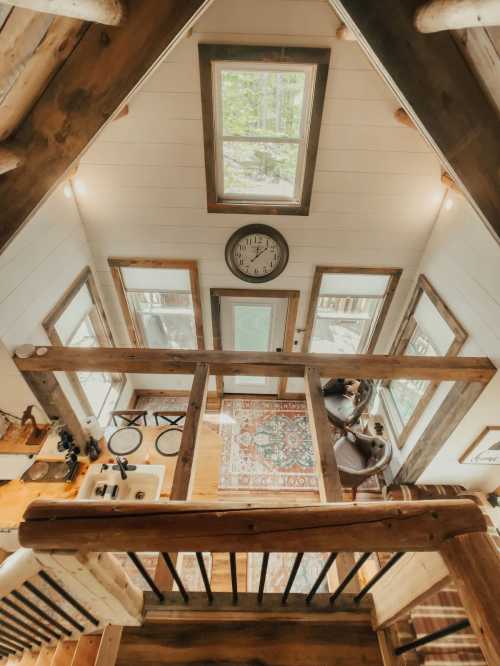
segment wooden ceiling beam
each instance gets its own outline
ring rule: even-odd
[[[29,358],[13,358],[19,370],[25,372],[86,371],[156,374],[166,373],[177,374],[193,374],[198,364],[209,364],[210,374],[280,377],[304,377],[306,366],[318,369],[322,377],[346,377],[388,379],[404,378],[437,381],[464,381],[488,383],[497,370],[489,359],[472,357],[433,357],[297,353],[267,352],[177,351],[166,349],[136,348],[103,348],[43,347],[40,356],[36,352]]]
[[[4,147],[0,146],[0,175],[8,172],[16,168],[22,164],[23,159],[21,155],[14,151]]]
[[[415,26],[421,33],[434,33],[439,31],[500,25],[500,2],[496,0],[431,0],[419,7],[415,15]]]
[[[9,0],[6,4],[31,10],[36,12],[40,12],[109,25],[118,25],[125,19],[125,6],[121,0],[78,0],[76,3],[75,0]]]
[[[2,206],[0,213],[0,252],[11,241],[44,200],[63,179],[67,170],[79,157],[106,122],[120,108],[142,80],[177,43],[213,0],[161,0],[128,0],[127,20],[121,25],[114,27],[92,24],[46,87],[33,108],[15,134],[15,139],[25,155],[25,162],[21,167],[2,176],[0,183],[0,199]]]
[[[497,112],[458,48],[451,34],[446,32],[426,36],[415,29],[414,17],[421,0],[385,0],[382,12],[378,3],[361,0],[329,0],[330,4],[356,36],[360,45],[397,95],[409,115],[440,156],[446,170],[462,189],[489,229],[500,238],[500,132]]]

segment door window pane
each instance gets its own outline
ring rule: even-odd
[[[268,305],[235,305],[233,309],[234,323],[234,346],[236,351],[269,351],[271,335],[272,317],[272,306]],[[261,385],[266,383],[266,378],[259,376],[237,376],[235,380],[237,384],[250,384]]]
[[[129,302],[134,310],[138,325],[142,333],[146,346],[154,348],[187,349],[197,349],[194,311],[191,294],[174,292],[130,292],[128,296]]]

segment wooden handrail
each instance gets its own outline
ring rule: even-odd
[[[35,501],[28,508],[18,532],[22,546],[43,550],[80,549],[96,551],[151,551],[184,552],[188,551],[243,552],[416,551],[436,551],[444,541],[457,535],[486,531],[485,519],[476,504],[469,499],[434,501],[313,504],[304,506],[254,506],[246,504],[171,502],[139,503],[95,501]]]
[[[99,371],[103,372],[157,374],[165,373],[178,374],[193,374],[198,364],[208,364],[212,375],[246,375],[276,377],[304,377],[306,367],[318,369],[322,377],[347,377],[383,379],[417,379],[435,381],[465,381],[485,383],[489,382],[497,370],[489,359],[481,357],[434,357],[330,354],[267,352],[175,351],[165,349],[125,348],[101,348],[49,347],[40,355],[35,354],[29,358],[14,358],[17,368],[25,373],[61,371]]]

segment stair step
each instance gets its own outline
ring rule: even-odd
[[[84,635],[79,638],[71,663],[70,661],[70,666],[94,666],[101,642],[101,635]]]
[[[18,666],[35,666],[36,663],[38,658],[38,653],[33,652],[29,651],[31,652],[25,652],[22,657],[18,663]]]
[[[50,666],[68,666],[71,662],[77,646],[77,641],[60,641],[57,646],[53,657],[51,663],[50,661]]]
[[[123,628],[124,627],[113,625],[107,625],[102,635],[98,652],[95,661],[94,666],[114,666],[119,652]]]
[[[34,666],[50,666],[56,650],[56,648],[48,646],[43,646],[40,651],[37,659]]]

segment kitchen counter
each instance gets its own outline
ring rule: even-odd
[[[115,458],[108,450],[103,440],[101,446],[102,452],[96,463],[82,462],[78,474],[72,483],[56,482],[47,483],[41,482],[24,482],[20,480],[11,481],[0,487],[0,543],[2,534],[17,529],[27,507],[33,501],[40,498],[74,500],[90,464],[99,464],[113,462]],[[139,449],[126,457],[130,464],[147,464],[164,465],[165,474],[161,495],[162,499],[169,497],[177,457],[164,457],[155,450],[155,439],[166,427],[140,427],[143,434],[143,440]],[[200,485],[211,496],[217,493],[219,460],[222,448],[222,438],[204,422],[199,443],[199,451],[204,453],[211,462],[216,462],[216,465],[204,465],[194,470],[196,485]],[[65,457],[56,450],[56,437],[50,436],[46,444],[35,458],[36,460],[55,461],[59,462]],[[106,432],[106,438],[117,428],[110,428]]]

